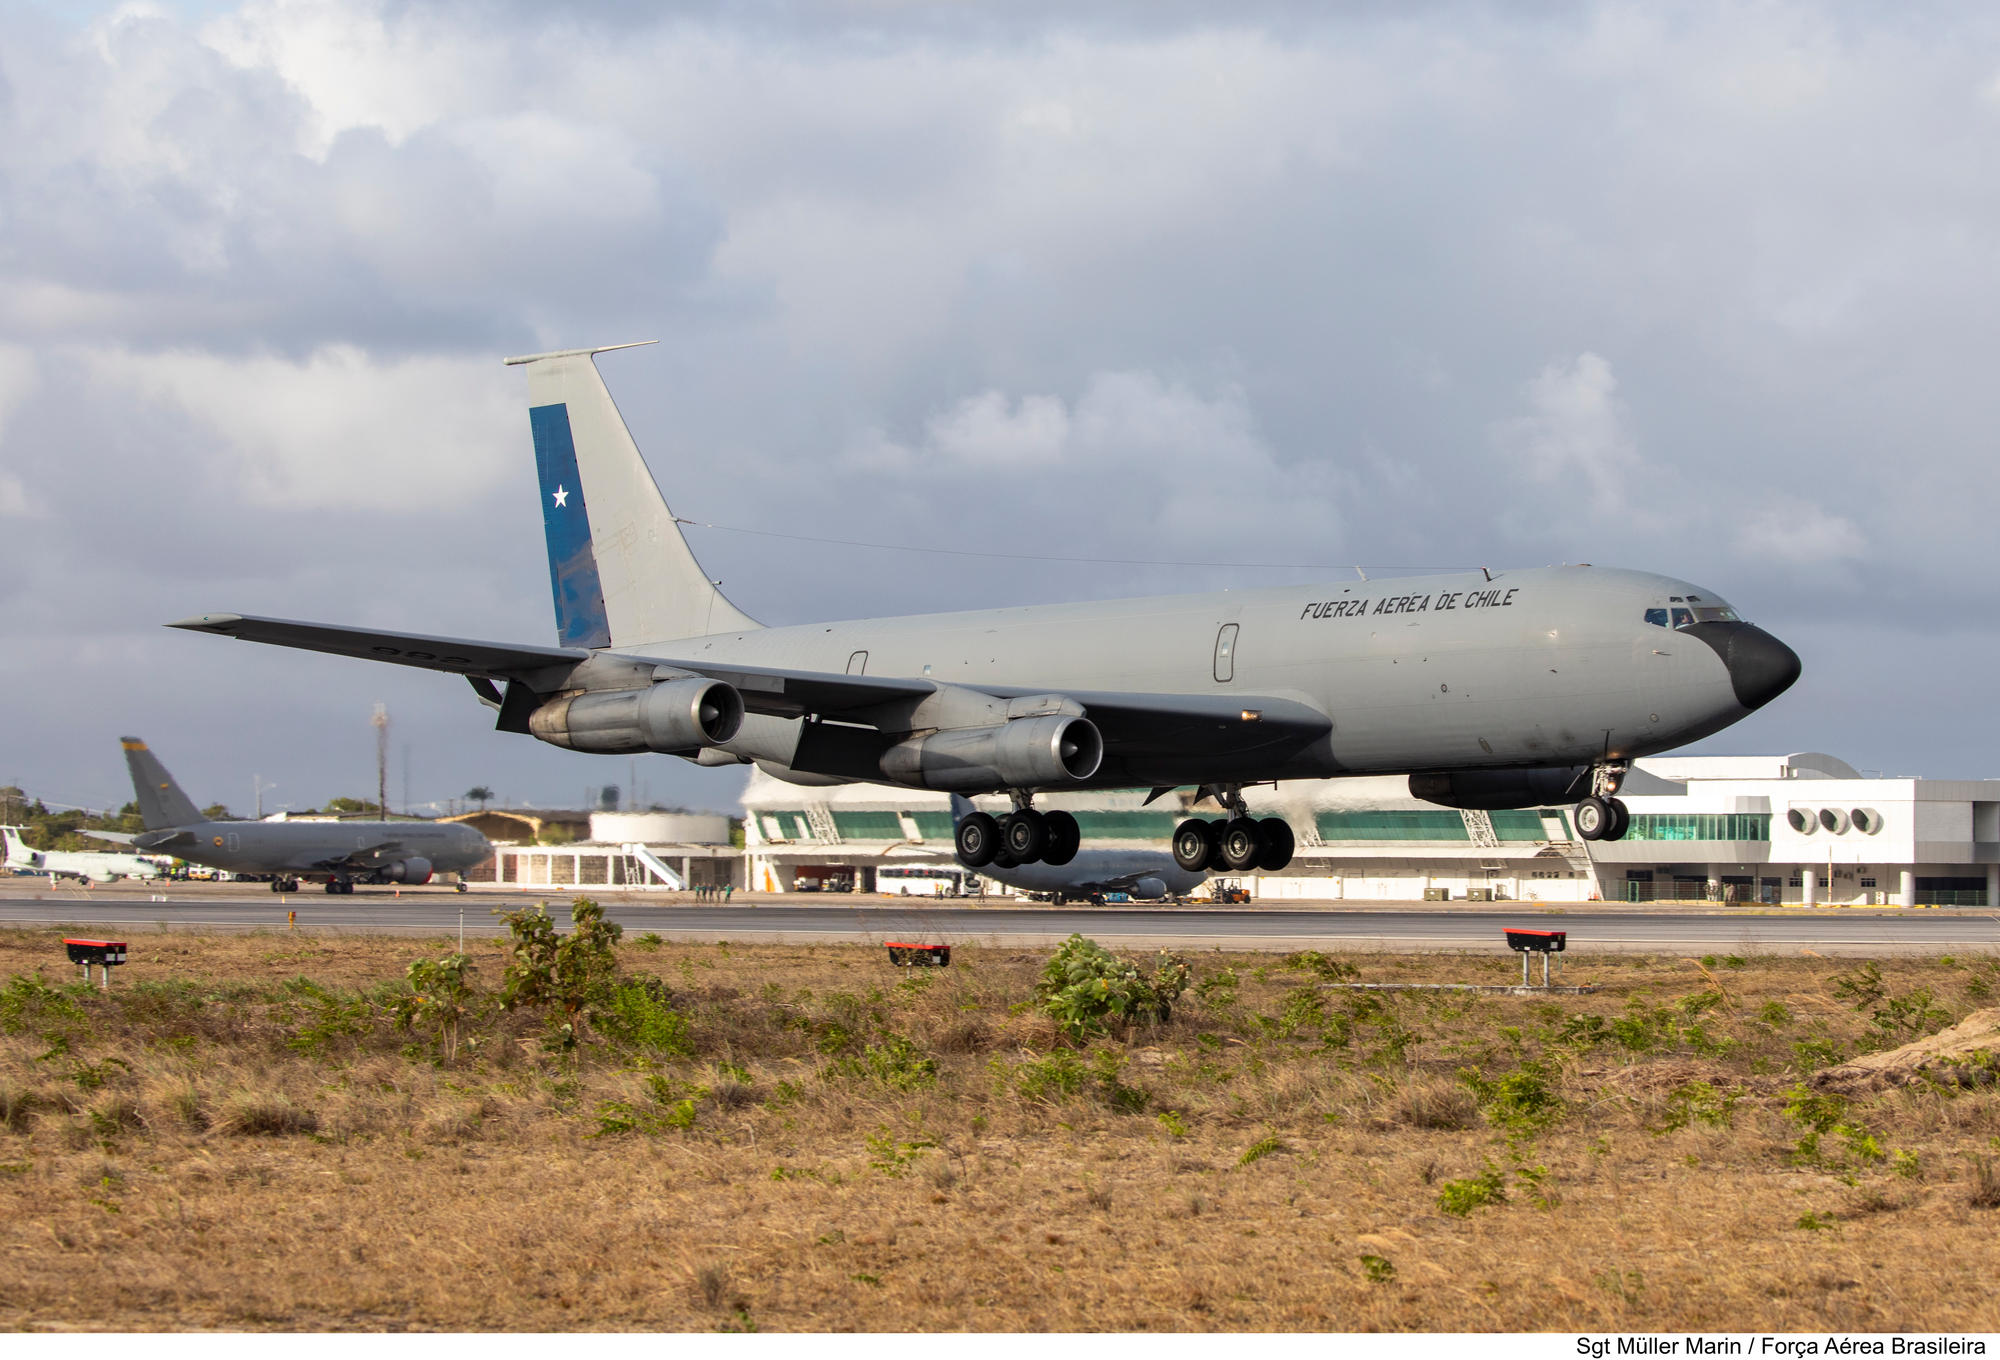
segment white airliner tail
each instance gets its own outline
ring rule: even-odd
[[[760,627],[725,598],[695,558],[595,366],[593,356],[617,345],[512,357],[503,362],[527,367],[531,421],[559,638],[565,646],[627,648],[700,635]]]

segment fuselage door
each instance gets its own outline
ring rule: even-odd
[[[1216,682],[1227,683],[1233,680],[1234,658],[1239,630],[1237,622],[1221,625],[1216,639],[1213,666],[1213,675]]]
[[[232,832],[226,835],[226,850],[231,853],[239,852],[240,848],[240,838],[239,834]]]
[[[846,666],[846,673],[852,675],[864,675],[869,653],[865,649],[851,653]]]

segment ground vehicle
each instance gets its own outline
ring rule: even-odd
[[[963,895],[966,875],[960,870],[943,866],[924,865],[886,867],[876,870],[877,891],[886,895],[901,895],[955,897]]]
[[[1211,900],[1218,904],[1246,904],[1251,900],[1249,891],[1237,880],[1217,880],[1211,883]]]

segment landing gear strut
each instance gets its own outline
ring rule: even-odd
[[[1289,824],[1281,818],[1251,819],[1239,785],[1202,786],[1201,795],[1212,796],[1230,814],[1225,820],[1188,819],[1177,827],[1172,844],[1176,864],[1191,873],[1224,869],[1235,872],[1253,869],[1273,873],[1287,866],[1293,857],[1295,838]]]
[[[1623,839],[1630,827],[1630,811],[1615,795],[1628,768],[1626,761],[1614,761],[1594,767],[1591,774],[1591,793],[1576,804],[1571,816],[1578,836],[1585,841],[1617,841]]]

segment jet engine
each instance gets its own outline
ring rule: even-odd
[[[1505,810],[1561,804],[1589,791],[1587,766],[1467,771],[1410,775],[1409,788],[1413,797],[1447,807],[1475,810]]]
[[[414,885],[427,883],[432,876],[432,864],[428,859],[421,857],[412,857],[390,864],[381,872],[385,882]]]
[[[735,736],[745,714],[741,697],[733,687],[720,681],[694,676],[654,684],[648,688],[586,692],[551,700],[529,715],[529,731],[538,739],[565,748],[593,753],[628,754],[648,751],[679,754],[725,743]]]
[[[1163,880],[1153,877],[1145,877],[1135,881],[1130,890],[1130,896],[1137,900],[1156,901],[1165,899],[1168,895],[1167,886]]]
[[[1094,724],[1085,718],[1060,714],[1018,719],[992,726],[942,730],[902,742],[882,754],[879,768],[885,778],[898,783],[937,790],[980,792],[1011,788],[1035,788],[1080,783],[1096,773],[1103,756],[1103,738]]]

